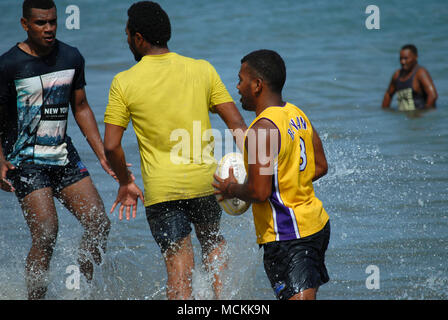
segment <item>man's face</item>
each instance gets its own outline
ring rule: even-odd
[[[135,37],[131,36],[130,32],[127,26],[126,27],[127,41],[130,49],[133,54],[136,61],[140,61],[142,59],[142,55],[138,52],[135,42]]]
[[[21,22],[24,29],[28,35],[28,40],[34,45],[39,48],[46,49],[51,49],[54,45],[56,40],[57,20],[57,14],[55,7],[51,9],[40,9],[32,8],[31,13],[29,18],[22,18]]]
[[[239,77],[239,81],[236,88],[237,88],[239,93],[241,97],[240,101],[243,109],[250,111],[255,111],[256,106],[255,106],[253,93],[252,89],[254,78],[253,73],[250,68],[246,61],[241,66],[238,76]]]
[[[417,57],[412,51],[408,49],[405,49],[400,51],[400,63],[403,70],[408,71],[412,70],[412,68],[416,65],[417,61]]]

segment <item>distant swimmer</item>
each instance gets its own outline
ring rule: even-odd
[[[119,190],[111,211],[119,205],[119,218],[125,211],[127,219],[135,217],[138,198],[145,202],[147,220],[153,236],[159,246],[166,265],[167,279],[166,295],[168,299],[192,299],[192,274],[194,266],[194,255],[191,234],[193,226],[201,247],[204,265],[211,275],[215,298],[220,298],[222,284],[220,272],[226,265],[225,253],[226,243],[220,231],[221,209],[213,193],[212,181],[216,166],[212,149],[204,152],[198,157],[190,149],[207,150],[209,145],[205,138],[190,145],[190,137],[204,137],[206,131],[211,129],[209,112],[217,113],[230,129],[245,131],[247,127],[234,102],[215,69],[208,61],[186,57],[170,51],[167,44],[171,37],[171,26],[168,14],[156,2],[142,1],[134,4],[129,8],[126,30],[129,47],[137,63],[131,68],[116,75],[111,84],[108,103],[104,117],[105,125],[104,142],[107,156],[120,182]],[[125,164],[125,155],[122,145],[122,137],[131,120],[136,135],[140,152],[144,194],[128,174]],[[173,152],[180,140],[171,138],[179,131],[187,136],[187,153]]]
[[[43,299],[46,295],[50,262],[58,234],[58,217],[54,201],[55,196],[75,216],[85,230],[80,245],[79,258],[80,270],[89,282],[93,276],[94,262],[98,264],[102,261],[101,254],[105,251],[110,225],[103,203],[93,183],[70,138],[67,134],[68,112],[70,104],[76,121],[107,174],[114,175],[104,154],[104,148],[94,115],[87,101],[85,90],[84,59],[78,50],[56,39],[57,21],[57,11],[53,0],[24,0],[23,5],[23,15],[21,23],[28,36],[26,40],[15,45],[0,58],[0,157],[1,189],[8,192],[15,192],[23,211],[24,217],[30,230],[32,242],[26,262],[25,275],[29,299]]]
[[[425,68],[419,65],[417,60],[418,56],[417,48],[413,44],[409,44],[402,47],[400,53],[400,60],[401,68],[395,72],[383,99],[382,108],[389,108],[394,94],[397,92],[398,110],[403,111],[410,111],[414,110],[435,108],[438,95],[435,86],[429,73]]]
[[[253,216],[258,244],[264,248],[264,268],[278,299],[304,300],[315,299],[318,288],[330,280],[325,264],[325,254],[329,242],[330,232],[329,216],[324,208],[322,203],[315,195],[312,183],[326,174],[328,167],[322,143],[317,132],[303,111],[296,106],[283,100],[281,92],[286,79],[286,70],[283,59],[275,52],[270,50],[257,50],[242,58],[237,88],[241,97],[242,106],[245,110],[254,111],[256,116],[246,133],[244,159],[248,178],[244,184],[239,184],[229,169],[229,178],[224,180],[215,175],[217,182],[212,185],[217,189],[216,194],[223,199],[236,197],[252,203]]]

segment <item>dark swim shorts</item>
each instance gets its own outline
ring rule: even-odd
[[[294,240],[270,242],[263,245],[264,249],[264,267],[273,289],[276,295],[278,300],[286,300],[300,292],[310,288],[316,288],[329,281],[328,273],[325,264],[325,253],[328,246],[330,235],[330,222],[328,221],[324,228],[320,231],[307,237]]]
[[[23,163],[17,166],[15,170],[9,170],[7,176],[16,190],[15,193],[19,200],[22,199],[32,192],[40,189],[49,187],[53,189],[53,193],[57,194],[66,187],[75,183],[88,176],[89,176],[89,172],[82,162],[77,153],[78,152],[71,150],[75,153],[71,153],[68,164],[64,166],[46,165],[30,163]]]
[[[197,235],[202,244],[209,241],[216,243],[220,241],[222,237],[219,233],[219,228],[221,216],[221,208],[217,202],[214,195],[200,197],[191,199],[177,200],[159,203],[146,207],[146,216],[153,236],[163,253],[178,241],[188,236],[192,232],[191,224],[194,224],[197,233],[199,229],[204,230],[205,235],[197,234]]]

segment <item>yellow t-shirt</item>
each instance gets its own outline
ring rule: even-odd
[[[330,218],[323,207],[322,203],[315,195],[312,180],[315,173],[314,150],[312,140],[313,130],[310,122],[302,110],[288,102],[284,107],[276,106],[265,109],[251,124],[249,128],[262,117],[271,121],[278,128],[280,135],[280,151],[273,164],[273,192],[266,202],[252,204],[257,240],[259,244],[270,242],[297,239],[311,235],[321,230]],[[248,169],[248,151],[244,151],[246,170]],[[246,134],[247,143],[250,144],[250,136]]]
[[[209,111],[213,112],[213,106],[223,103],[233,101],[213,66],[205,60],[196,60],[172,52],[161,55],[148,55],[130,69],[116,75],[112,82],[109,94],[109,99],[104,118],[104,122],[126,128],[131,119],[138,142],[140,154],[142,175],[145,193],[145,206],[167,201],[191,198],[213,194],[212,182],[216,164],[213,154],[214,143],[209,116]]]

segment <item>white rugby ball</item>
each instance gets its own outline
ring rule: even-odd
[[[246,173],[243,156],[241,153],[232,152],[225,155],[219,162],[216,171],[217,176],[223,179],[228,178],[229,174],[229,168],[233,166],[233,173],[239,184],[244,184],[246,177]],[[226,199],[218,202],[224,211],[230,215],[237,216],[242,214],[247,211],[251,204],[237,198],[233,198],[231,199]]]

